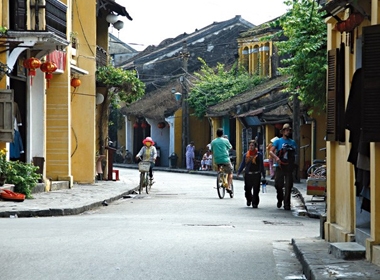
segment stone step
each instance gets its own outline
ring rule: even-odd
[[[337,242],[335,243],[331,243],[330,242],[328,252],[329,250],[329,254],[332,254],[335,258],[347,260],[356,260],[365,258],[366,251],[364,246],[361,245],[355,242]]]
[[[70,182],[68,181],[52,181],[50,185],[50,190],[46,188],[45,184],[43,183],[37,183],[37,184],[32,190],[32,194],[35,193],[39,193],[47,191],[52,191],[64,189],[69,189],[70,187]],[[0,190],[3,189],[14,191],[15,186],[12,184],[5,184],[2,186],[0,186]]]

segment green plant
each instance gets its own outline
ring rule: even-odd
[[[26,198],[32,198],[31,193],[32,189],[36,186],[39,179],[41,175],[37,173],[39,167],[34,165],[30,163],[26,163],[18,161],[9,161],[9,166],[7,174],[7,183],[15,185],[15,191],[26,195]]]
[[[4,149],[0,150],[0,177],[2,176],[6,176],[7,174],[9,163],[6,159],[6,155],[7,151],[4,147]]]
[[[212,68],[206,64],[205,60],[198,58],[198,60],[202,63],[201,70],[193,75],[198,79],[193,82],[187,100],[190,107],[194,109],[194,115],[201,119],[205,116],[207,108],[225,100],[227,100],[256,86],[266,80],[256,75],[251,76],[245,69],[239,68],[235,63],[229,71],[224,64],[218,63],[216,67]]]
[[[3,26],[0,26],[0,35],[6,35],[8,30],[8,28]]]

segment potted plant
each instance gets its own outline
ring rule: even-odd
[[[25,194],[26,198],[32,198],[31,193],[32,189],[36,186],[41,175],[37,171],[39,167],[34,165],[30,163],[26,163],[18,161],[9,161],[9,166],[7,174],[7,182],[15,185],[15,191],[20,193]]]

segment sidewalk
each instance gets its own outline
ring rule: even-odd
[[[33,194],[34,199],[28,199],[22,202],[12,202],[0,200],[0,218],[31,217],[51,216],[76,215],[95,208],[100,207],[105,203],[108,204],[134,192],[137,187],[136,183],[126,178],[120,178],[120,181],[100,181],[92,185],[74,185],[72,189],[65,189],[48,192],[42,192]],[[306,238],[304,239],[293,239],[292,242],[294,250],[300,261],[307,279],[317,280],[332,279],[380,279],[380,267],[372,264],[364,260],[349,260],[337,259],[330,252],[329,243],[320,238]],[[306,181],[301,179],[301,183],[294,183],[294,195],[301,199],[305,207],[309,217],[319,219],[320,215],[324,214],[326,205],[323,199],[310,196],[306,194]],[[178,169],[172,169],[165,167],[155,167],[155,170],[183,173],[188,173],[188,170]],[[191,171],[194,173],[206,176],[216,176],[216,171]],[[114,164],[115,169],[120,168],[137,169],[137,165]],[[273,180],[268,179],[268,184],[273,186]],[[234,178],[242,181],[242,177],[238,178]]]

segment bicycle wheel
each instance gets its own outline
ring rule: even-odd
[[[146,185],[146,192],[148,195],[151,188],[152,182],[150,181],[153,181],[149,178],[148,177],[148,173],[146,173],[146,181],[145,179]]]
[[[229,194],[231,199],[232,198],[234,197],[234,190],[233,183],[231,183],[231,188],[230,186],[231,192]]]
[[[223,185],[223,178],[224,174],[219,172],[218,171],[217,178],[217,192],[220,199],[223,199],[225,195],[225,189]]]
[[[145,181],[144,183],[145,177],[145,172],[141,172],[140,175],[140,179],[139,190],[139,194],[143,193],[142,192],[142,190],[144,187]]]

